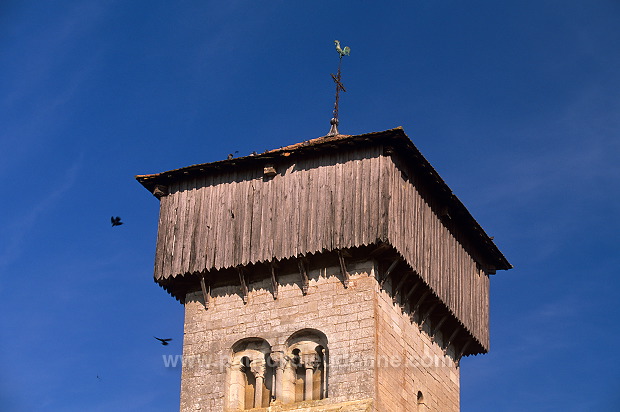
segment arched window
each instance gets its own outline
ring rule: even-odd
[[[248,338],[240,341],[233,345],[229,367],[229,380],[227,402],[228,410],[244,410],[269,406],[273,392],[273,369],[268,359],[271,352],[271,347],[265,340],[257,338]]]
[[[425,410],[424,406],[425,406],[423,393],[420,391],[418,391],[417,394],[417,409],[418,411],[422,411]]]
[[[306,400],[317,400],[326,398],[328,392],[327,380],[328,364],[327,339],[322,332],[312,329],[304,329],[293,334],[286,342],[286,353],[288,362],[283,374],[282,385],[282,398],[285,403]]]

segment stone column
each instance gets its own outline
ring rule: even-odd
[[[282,351],[275,351],[270,354],[275,370],[275,387],[271,389],[275,391],[275,399],[279,401],[283,401],[283,390],[284,374],[284,370],[286,366],[288,359]]]
[[[254,401],[254,407],[258,408],[262,407],[262,398],[264,385],[265,367],[265,363],[258,360],[253,360],[250,365],[251,372],[254,374],[256,381]]]
[[[280,387],[281,389],[282,402],[287,403],[294,403],[296,398],[295,393],[296,367],[294,362],[293,362],[287,356],[286,361],[282,366],[282,378]]]
[[[242,372],[242,367],[241,363],[237,361],[228,365],[230,372],[230,384],[228,401],[231,408],[236,409],[244,409],[245,387],[244,380]]]
[[[323,364],[322,365],[322,386],[323,384],[322,393],[322,399],[328,398],[327,397],[327,369],[328,365],[327,364],[326,353],[325,349],[321,349],[321,353],[322,355],[321,359]],[[320,367],[321,365],[317,366]]]
[[[304,400],[313,400],[313,373],[317,363],[317,353],[308,353],[302,355],[303,364],[305,369],[305,377]]]

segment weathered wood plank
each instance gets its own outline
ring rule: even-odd
[[[251,211],[252,215],[250,244],[248,250],[248,255],[246,258],[248,262],[252,262],[254,255],[258,254],[259,261],[263,260],[259,250],[266,247],[261,242],[261,223],[263,211],[263,207],[265,204],[263,197],[264,185],[261,184],[262,177],[258,176],[253,176],[252,185],[252,202]]]
[[[167,231],[172,224],[168,221],[170,212],[170,203],[174,201],[174,197],[165,196],[160,198],[160,207],[156,249],[154,269],[154,273],[156,278],[162,273],[164,273],[164,263],[167,257],[166,251],[167,241]]]
[[[310,218],[309,213],[311,213],[312,209],[310,205],[310,194],[312,185],[311,176],[308,170],[299,170],[296,172],[299,184],[293,188],[297,198],[296,204],[299,211],[297,214],[299,218],[297,227],[294,228],[295,237],[297,241],[295,253],[296,254],[308,251],[309,224]],[[311,163],[307,165],[311,168]],[[308,163],[312,162],[309,158]]]
[[[187,202],[185,207],[186,213],[186,217],[185,219],[186,223],[183,235],[183,253],[181,257],[180,267],[182,273],[186,273],[190,272],[190,267],[193,259],[192,250],[194,248],[195,230],[198,215],[196,212],[197,184],[196,179],[188,179],[187,196]]]
[[[382,147],[374,147],[367,149],[352,149],[323,156],[291,159],[275,166],[280,174],[263,180],[261,166],[254,170],[230,170],[212,174],[198,180],[188,179],[182,184],[171,183],[168,195],[161,198],[155,269],[155,278],[162,279],[184,274],[294,257],[324,250],[334,250],[368,244],[383,238],[401,253],[406,262],[453,312],[468,330],[484,345],[488,345],[488,276],[480,271],[468,250],[467,241],[458,232],[454,234],[446,227],[450,220],[439,212],[442,205],[429,199],[422,182],[413,171],[402,165],[397,166],[392,158],[382,155]]]
[[[187,181],[180,183],[177,201],[175,206],[176,222],[174,225],[172,237],[172,258],[170,264],[170,272],[175,274],[182,274],[179,265],[183,247],[182,240],[182,234],[185,223],[184,219],[185,213],[185,202],[187,195],[186,189],[187,185]]]
[[[203,176],[196,179],[195,194],[195,224],[189,241],[191,249],[190,252],[190,261],[188,264],[188,271],[192,273],[201,271],[199,262],[202,256],[202,246],[204,242],[203,230],[205,225],[205,215],[204,211],[206,203],[204,197],[205,191],[204,189],[206,177]]]

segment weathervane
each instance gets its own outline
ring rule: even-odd
[[[350,55],[350,49],[348,46],[343,48],[340,47],[340,42],[337,40],[335,40],[336,51],[339,53],[339,63],[338,68],[337,75],[331,74],[331,76],[334,81],[336,85],[336,89],[335,102],[333,113],[333,117],[330,121],[331,127],[329,132],[326,136],[334,136],[339,134],[337,127],[339,123],[338,117],[339,99],[339,91],[347,92],[344,86],[341,82],[341,69],[342,57]]]

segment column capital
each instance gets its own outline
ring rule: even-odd
[[[303,365],[306,369],[314,369],[318,367],[320,362],[320,358],[316,352],[310,352],[306,353],[302,353],[300,357]]]
[[[280,369],[284,369],[289,360],[289,358],[281,351],[274,351],[270,353],[270,359],[273,364],[274,367]]]
[[[264,378],[266,367],[265,362],[261,360],[252,360],[250,364],[250,369],[253,374],[257,379],[259,377]]]
[[[228,362],[226,363],[226,367],[232,371],[241,371],[242,369],[242,365],[240,360],[233,360],[235,361]]]

